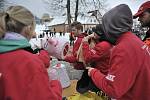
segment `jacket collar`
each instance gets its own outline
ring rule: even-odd
[[[31,46],[26,38],[21,35],[17,33],[6,33],[3,39],[0,39],[0,53],[8,52],[11,51],[23,48],[30,47]]]

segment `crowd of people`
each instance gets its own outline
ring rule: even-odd
[[[90,90],[93,91],[93,87],[96,87],[97,91],[101,91],[107,95],[109,99],[124,100],[150,100],[150,58],[150,50],[148,42],[146,42],[150,40],[150,28],[146,33],[146,37],[142,40],[132,33],[133,18],[137,18],[140,22],[142,27],[150,27],[150,0],[141,5],[139,9],[136,14],[132,15],[131,9],[125,4],[121,4],[113,8],[104,14],[102,18],[102,24],[99,24],[92,28],[90,34],[83,32],[83,28],[82,23],[76,21],[71,24],[71,33],[70,38],[71,42],[70,45],[74,45],[72,51],[66,55],[63,59],[59,59],[73,64],[73,67],[78,70],[84,70],[82,77],[77,84],[77,92],[84,93]],[[8,7],[4,12],[0,12],[0,100],[62,100],[62,88],[60,83],[57,79],[53,79],[50,75],[50,79],[48,76],[47,69],[50,65],[50,56],[47,51],[43,49],[39,49],[39,53],[34,53],[29,42],[34,34],[35,26],[35,22],[33,14],[25,7],[16,5]]]

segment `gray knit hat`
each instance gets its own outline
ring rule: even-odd
[[[104,32],[104,33],[110,42],[115,43],[118,38],[124,33],[130,31],[131,31],[133,22],[132,15],[132,13],[129,7],[127,7],[129,6],[125,4],[121,4],[117,6],[111,9],[111,10],[104,14],[103,19],[102,17],[102,21]]]

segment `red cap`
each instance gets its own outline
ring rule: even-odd
[[[148,2],[143,3],[140,7],[138,11],[133,17],[134,18],[136,18],[140,16],[146,9],[150,8],[150,1],[146,1]]]

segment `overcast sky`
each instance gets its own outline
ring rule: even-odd
[[[41,18],[44,12],[45,13],[49,13],[47,9],[46,11],[46,5],[41,1],[43,0],[6,0],[11,3],[16,4],[22,5],[26,7],[30,10],[37,16]],[[134,14],[138,9],[140,5],[144,2],[148,1],[150,0],[107,0],[107,4],[109,5],[109,8],[111,8],[119,4],[125,3],[125,4],[129,5],[129,6],[131,9],[133,13]]]

